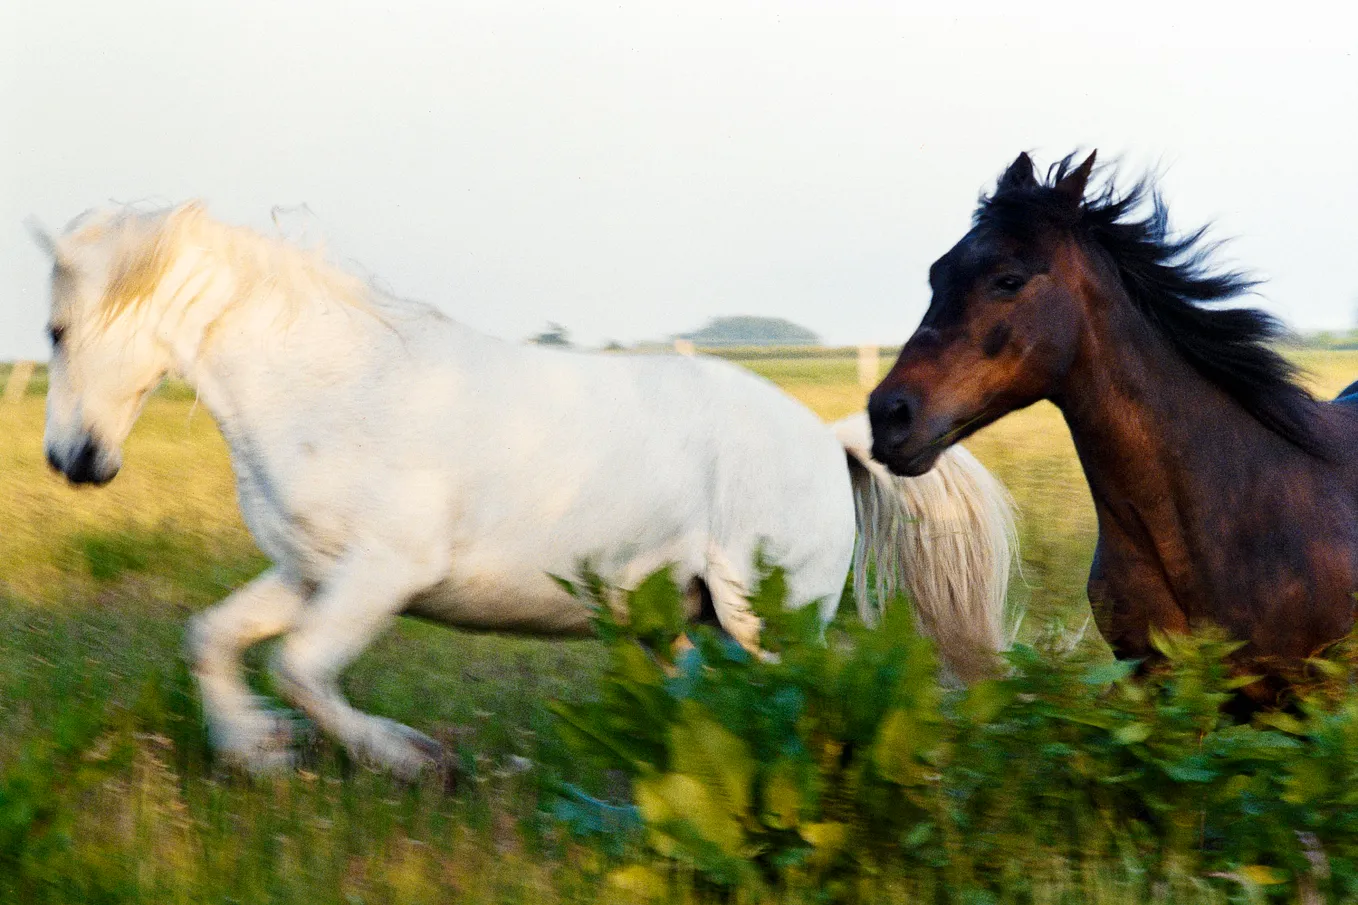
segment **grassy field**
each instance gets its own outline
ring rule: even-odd
[[[346,678],[346,692],[357,707],[415,725],[456,750],[462,784],[452,796],[433,784],[405,788],[353,766],[323,740],[311,746],[309,767],[294,777],[259,783],[223,774],[208,763],[179,651],[186,617],[225,595],[265,566],[239,519],[226,449],[210,418],[181,387],[169,386],[152,399],[126,446],[124,472],[106,489],[74,489],[47,471],[42,455],[42,380],[17,404],[0,406],[0,791],[0,870],[23,868],[26,886],[0,883],[0,894],[59,901],[87,898],[193,901],[447,901],[595,901],[610,853],[570,839],[543,811],[554,783],[564,779],[608,791],[612,777],[593,774],[572,760],[551,731],[546,701],[588,699],[603,664],[595,642],[550,642],[467,634],[406,620],[364,655]],[[1068,436],[1056,410],[1044,404],[1005,419],[967,444],[1011,489],[1021,511],[1022,575],[1013,592],[1028,610],[1027,633],[1056,620],[1078,627],[1088,615],[1083,588],[1095,534],[1092,506]],[[830,420],[863,406],[853,358],[755,358],[745,362]],[[134,723],[135,746],[119,755],[78,753],[66,742],[111,713]],[[1358,351],[1297,353],[1319,392],[1332,393],[1358,375]],[[1084,878],[1090,902],[1131,900],[1117,882]],[[267,693],[267,679],[257,668],[252,679]]]

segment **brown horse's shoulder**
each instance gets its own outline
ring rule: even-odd
[[[1101,532],[1089,576],[1087,592],[1095,622],[1101,633],[1119,659],[1153,657],[1150,636],[1152,626],[1159,630],[1184,631],[1190,626],[1187,614],[1180,606],[1160,564],[1149,558],[1136,545]]]

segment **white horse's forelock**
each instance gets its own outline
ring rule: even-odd
[[[265,236],[247,228],[224,224],[210,217],[203,202],[193,201],[173,207],[150,208],[134,205],[91,209],[76,219],[58,245],[63,254],[77,256],[85,249],[98,244],[112,244],[112,263],[101,299],[100,319],[106,323],[150,304],[176,267],[185,266],[185,272],[175,274],[175,289],[192,288],[168,301],[167,316],[181,315],[204,298],[217,298],[217,316],[203,327],[210,338],[217,319],[253,305],[272,304],[284,315],[294,314],[306,300],[336,302],[374,314],[373,289],[364,281],[326,260],[323,242],[304,249],[280,237]]]

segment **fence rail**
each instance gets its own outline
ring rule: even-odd
[[[35,362],[26,360],[14,362],[10,367],[3,394],[4,403],[16,403],[27,394],[30,382],[34,374],[36,367]]]

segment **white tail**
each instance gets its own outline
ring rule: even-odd
[[[943,454],[931,472],[911,479],[895,476],[871,457],[871,431],[866,414],[851,415],[833,426],[849,457],[859,534],[853,566],[854,593],[860,613],[872,625],[880,613],[874,608],[873,595],[869,594],[869,563],[875,568],[875,608],[905,591],[911,596],[922,631],[934,640],[946,668],[958,679],[966,682],[994,672],[993,653],[1009,648],[1018,627],[1018,614],[1010,614],[1005,600],[1016,546],[1014,510],[1008,491],[964,447],[954,446]]]

